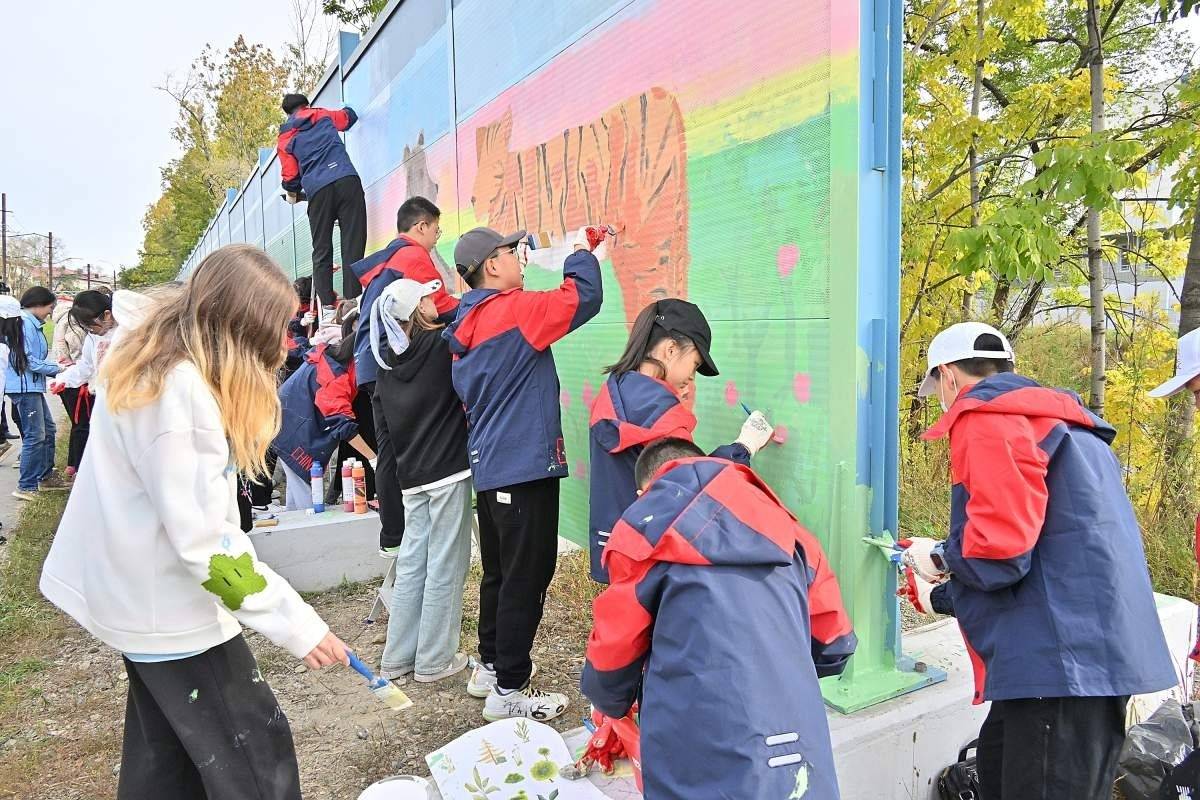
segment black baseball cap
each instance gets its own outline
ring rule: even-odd
[[[454,254],[457,272],[465,279],[470,277],[496,249],[515,245],[526,237],[526,231],[522,230],[507,236],[502,235],[493,229],[486,227],[477,227],[463,234],[455,245]]]
[[[656,311],[655,324],[668,331],[687,338],[692,341],[701,355],[702,361],[697,370],[702,375],[710,377],[717,376],[719,372],[710,354],[711,342],[711,330],[709,324],[700,310],[695,304],[679,299],[669,298],[657,301],[654,305]]]

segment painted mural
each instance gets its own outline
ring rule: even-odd
[[[394,237],[395,209],[410,194],[426,195],[444,209],[441,266],[451,262],[456,235],[477,225],[545,232],[557,246],[534,252],[526,288],[555,287],[574,230],[584,224],[613,223],[621,232],[604,254],[605,304],[600,316],[556,346],[570,478],[563,485],[562,535],[587,540],[587,411],[604,378],[600,370],[620,356],[630,322],[644,305],[662,297],[685,297],[700,306],[712,324],[719,377],[699,379],[697,441],[708,449],[733,440],[745,417],[741,403],[768,413],[785,443],[767,447],[755,463],[788,504],[821,536],[831,521],[830,381],[837,375],[857,375],[852,364],[830,369],[831,271],[858,269],[853,247],[847,260],[837,245],[857,237],[856,218],[831,202],[831,187],[856,181],[853,142],[834,142],[832,119],[857,110],[857,14],[831,12],[831,1],[761,0],[751,5],[732,0],[404,0],[366,46],[343,66],[342,94],[362,118],[346,139],[368,195],[370,250]],[[268,160],[262,172],[262,240],[286,269],[302,275],[310,269],[303,206],[278,208],[277,167]]]

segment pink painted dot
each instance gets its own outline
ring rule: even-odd
[[[565,409],[569,408],[571,404],[571,396],[565,389],[560,392],[560,405]]]
[[[811,383],[811,376],[806,373],[799,373],[794,376],[793,383],[793,389],[794,395],[798,403],[802,404],[806,404],[810,401]]]
[[[573,472],[575,477],[579,479],[586,479],[588,474],[587,464],[584,460],[578,460],[574,466]]]
[[[799,249],[797,245],[793,244],[788,244],[780,247],[777,252],[777,269],[781,278],[789,277],[794,270],[798,262],[799,256]]]
[[[787,427],[783,425],[777,425],[774,429],[774,433],[772,438],[775,443],[781,445],[787,442],[789,434]]]
[[[593,403],[595,396],[595,392],[589,381],[584,381],[582,389],[582,397],[585,407],[590,409]]]
[[[737,404],[739,399],[739,392],[733,380],[726,383],[725,392],[725,401],[729,406],[733,406]]]

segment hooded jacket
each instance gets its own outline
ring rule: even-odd
[[[280,386],[281,420],[280,429],[272,443],[272,448],[291,470],[298,475],[307,476],[314,461],[319,461],[327,470],[333,452],[340,442],[353,438],[359,431],[352,404],[357,391],[353,361],[346,365],[339,363],[327,344],[321,344],[309,351],[302,365]]]
[[[676,437],[691,440],[698,420],[666,383],[637,372],[628,372],[620,375],[610,375],[593,403],[590,422],[590,489],[589,542],[591,578],[602,583],[608,583],[608,574],[602,563],[601,553],[613,527],[626,509],[637,497],[635,465],[644,445],[658,439]],[[734,443],[717,448],[710,455],[749,465],[750,453],[743,445]]]
[[[615,526],[603,556],[613,584],[595,599],[581,690],[605,716],[624,717],[640,692],[641,753],[645,796],[656,798],[785,798],[806,783],[805,799],[828,800],[839,796],[819,677],[841,674],[857,643],[822,547],[749,467],[713,457],[668,462]]]
[[[407,349],[399,355],[389,352],[387,358],[390,369],[380,369],[374,393],[382,407],[394,453],[401,488],[405,490],[436,483],[451,476],[468,471],[466,418],[461,401],[454,390],[451,377],[452,361],[447,342],[441,337],[440,331],[415,330]]]
[[[24,348],[27,361],[26,369],[21,373],[16,370],[10,344],[10,353],[5,378],[4,394],[33,393],[44,393],[47,388],[47,377],[56,375],[62,370],[59,365],[49,360],[49,346],[43,331],[43,323],[26,309],[21,309],[21,316],[24,339]]]
[[[277,146],[281,168],[282,187],[288,192],[297,193],[302,190],[310,199],[321,189],[340,178],[357,175],[339,134],[350,129],[358,119],[356,112],[348,106],[341,110],[331,110],[306,106],[293,112],[280,127]]]
[[[475,289],[464,294],[456,319],[443,331],[456,358],[452,371],[454,387],[467,409],[469,428],[469,458],[476,491],[484,491],[547,478],[562,478],[568,475],[559,404],[559,380],[550,346],[597,314],[602,304],[602,289],[599,263],[593,253],[580,249],[566,258],[563,283],[557,289],[546,291]]]
[[[371,384],[377,379],[378,369],[370,344],[370,320],[373,306],[386,287],[395,281],[406,278],[422,283],[442,279],[428,251],[406,234],[401,234],[385,248],[352,265],[351,269],[363,289],[359,302],[359,316],[355,347],[355,360],[358,385]],[[441,321],[448,322],[458,307],[459,300],[450,295],[443,284],[432,296]]]
[[[1042,387],[1027,377],[1003,372],[984,379],[960,395],[945,415],[923,437],[927,439],[950,437],[952,484],[951,528],[943,553],[953,576],[945,590],[960,625],[975,672],[975,702],[1040,697],[1133,695],[1166,689],[1178,682],[1155,607],[1139,526],[1123,485],[1121,467],[1110,446],[1115,434],[1113,427],[1086,409],[1075,393]]]

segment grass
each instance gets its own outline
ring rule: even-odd
[[[10,534],[7,548],[8,562],[0,579],[0,652],[6,653],[13,649],[15,643],[27,638],[42,639],[61,631],[64,619],[39,595],[38,582],[42,565],[56,531],[67,497],[66,492],[43,492],[34,500],[24,503],[20,519],[14,531]]]

